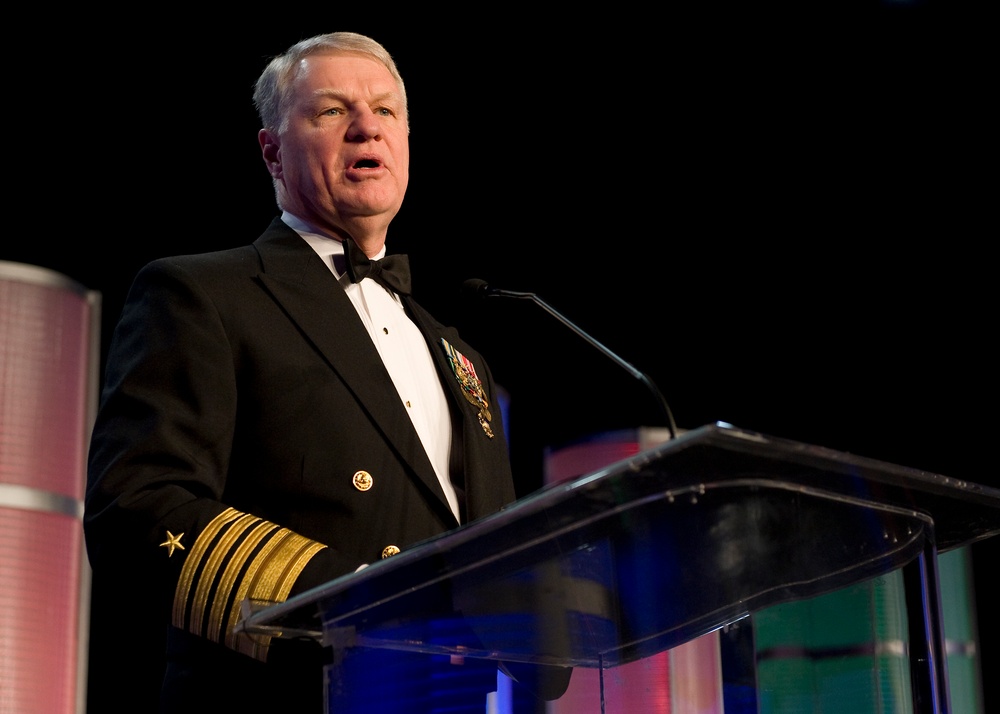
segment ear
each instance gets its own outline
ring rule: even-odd
[[[261,129],[258,133],[258,141],[262,151],[262,156],[265,163],[272,178],[277,179],[281,177],[281,163],[280,140],[277,134],[267,129]]]

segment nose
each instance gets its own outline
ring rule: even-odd
[[[368,108],[366,107],[356,110],[353,114],[347,137],[348,141],[364,141],[376,139],[380,136],[380,125],[378,121],[378,116]]]

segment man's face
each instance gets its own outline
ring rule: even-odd
[[[401,95],[389,70],[375,60],[354,53],[312,55],[301,62],[292,90],[285,122],[276,138],[271,132],[262,132],[261,145],[272,176],[278,179],[278,189],[285,209],[320,228],[356,231],[359,219],[366,229],[383,231],[400,208],[407,187],[409,154],[407,123]]]

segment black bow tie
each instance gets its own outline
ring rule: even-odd
[[[409,295],[411,291],[411,279],[408,258],[406,254],[399,254],[389,255],[380,260],[370,260],[352,239],[345,239],[343,243],[346,257],[346,271],[353,283],[358,283],[365,278],[370,278],[391,290],[404,295]]]

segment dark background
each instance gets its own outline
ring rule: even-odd
[[[854,4],[725,5],[647,13],[627,6],[537,20],[533,13],[486,5],[468,18],[432,9],[399,16],[385,8],[258,19],[205,18],[196,11],[148,10],[140,19],[94,15],[40,20],[32,49],[14,54],[7,141],[14,152],[13,226],[0,258],[54,268],[102,294],[104,350],[135,270],[154,257],[242,245],[255,239],[275,213],[271,185],[257,146],[251,85],[268,58],[305,36],[341,28],[371,34],[392,52],[408,85],[411,117],[411,182],[406,201],[388,236],[389,251],[410,253],[417,297],[444,321],[455,323],[490,357],[494,375],[512,394],[510,435],[522,494],[541,484],[541,447],[616,428],[663,422],[655,400],[641,384],[529,301],[464,301],[459,286],[472,277],[497,287],[534,293],[652,379],[666,398],[681,429],[721,420],[741,427],[1000,488],[993,437],[997,357],[993,251],[996,118],[987,91],[995,79],[986,62],[985,18],[975,5],[901,1]],[[994,539],[973,545],[987,709],[997,706],[997,589],[993,569],[1000,549]],[[101,649],[95,669],[122,673],[142,656],[142,643],[128,642],[125,657]]]

